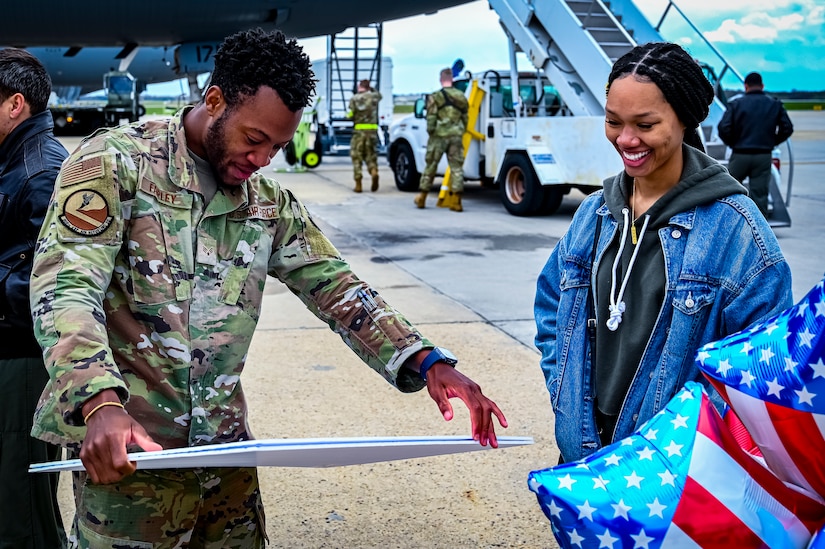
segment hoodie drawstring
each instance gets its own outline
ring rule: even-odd
[[[612,266],[612,273],[609,310],[609,317],[605,324],[610,331],[616,331],[622,320],[622,316],[626,308],[623,297],[630,275],[643,239],[650,216],[646,215],[638,238],[638,242],[634,249],[626,272],[622,280],[621,286],[618,295],[616,295],[616,282],[618,265],[621,259],[627,236],[629,224],[628,207],[622,208],[623,220],[623,228],[619,248]]]

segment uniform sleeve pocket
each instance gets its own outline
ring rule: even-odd
[[[129,249],[129,268],[132,280],[131,284],[135,302],[141,304],[156,304],[165,303],[176,299],[175,286],[170,268],[165,237],[163,227],[156,214],[150,214],[132,219],[129,224],[126,242]]]

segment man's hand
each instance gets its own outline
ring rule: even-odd
[[[483,446],[489,444],[494,448],[498,447],[494,426],[493,415],[497,417],[501,426],[506,428],[508,424],[504,415],[493,401],[483,395],[480,386],[451,366],[443,362],[436,362],[427,373],[427,388],[431,397],[437,404],[445,420],[450,421],[453,417],[453,411],[449,399],[455,397],[460,398],[468,408],[470,412],[473,438]]]
[[[136,464],[128,460],[127,447],[137,445],[145,451],[163,450],[161,446],[154,442],[142,426],[118,406],[103,406],[88,417],[86,434],[81,447],[80,458],[93,483],[98,484],[116,483],[136,470]],[[107,389],[83,404],[82,413],[87,414],[102,402],[120,402],[115,392]]]

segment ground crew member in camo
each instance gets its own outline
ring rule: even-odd
[[[29,282],[35,245],[61,164],[68,154],[64,147],[54,138],[52,117],[47,105],[51,89],[51,80],[44,66],[29,52],[14,48],[0,49],[0,403],[0,533],[0,549],[36,548],[49,549],[65,547],[66,540],[57,498],[59,474],[30,475],[26,472],[33,461],[48,461],[60,459],[61,447],[31,438],[32,418],[39,395],[48,380],[41,350],[34,335],[29,298]]]
[[[263,548],[267,534],[255,468],[224,468],[136,471],[127,454],[127,446],[152,450],[226,443],[251,439],[240,376],[258,318],[267,273],[280,280],[343,339],[362,360],[400,390],[409,393],[425,386],[447,420],[453,416],[448,397],[459,396],[470,409],[473,435],[482,444],[497,445],[492,417],[505,427],[507,422],[498,407],[368,284],[358,279],[291,192],[256,172],[291,140],[315,86],[309,60],[296,41],[256,29],[229,36],[217,51],[212,79],[201,102],[167,118],[103,130],[84,140],[62,168],[37,246],[31,288],[36,335],[44,351],[50,378],[37,409],[33,435],[64,446],[81,459],[87,471],[73,474],[76,504],[71,541],[80,547],[204,547]]]
[[[376,192],[379,187],[379,180],[377,160],[378,128],[378,108],[382,95],[377,91],[371,88],[369,80],[361,80],[358,85],[357,92],[351,98],[349,104],[348,117],[353,119],[353,133],[350,146],[350,155],[352,160],[355,185],[354,192],[358,193],[362,192],[362,163],[366,164],[368,170],[371,176],[371,191]]]
[[[427,122],[428,140],[425,160],[426,164],[419,185],[419,195],[413,200],[418,208],[425,208],[426,198],[431,188],[438,164],[442,156],[446,151],[450,174],[450,194],[448,200],[450,209],[454,211],[463,211],[461,196],[463,192],[464,180],[463,172],[464,152],[462,141],[468,122],[468,102],[463,92],[453,87],[452,69],[446,68],[439,73],[442,89],[429,95],[427,102]]]

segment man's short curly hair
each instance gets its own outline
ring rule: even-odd
[[[247,97],[255,95],[261,86],[267,86],[276,91],[284,103],[294,113],[310,104],[310,98],[315,89],[315,81],[310,60],[295,39],[287,39],[281,31],[266,32],[259,28],[238,32],[226,38],[217,51],[215,58],[215,64],[210,83],[220,88],[230,109],[234,108]]]

